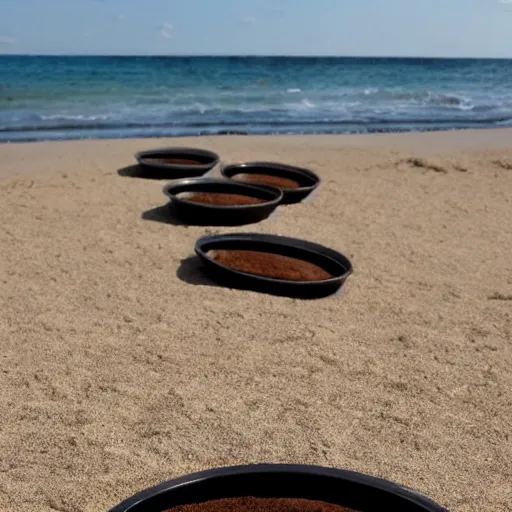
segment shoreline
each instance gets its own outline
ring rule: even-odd
[[[451,510],[503,512],[509,507],[512,460],[510,406],[512,383],[512,258],[512,207],[512,129],[352,136],[224,136],[197,138],[75,141],[0,145],[0,243],[3,251],[0,267],[0,346],[2,357],[0,408],[0,510],[9,512],[18,510],[104,512],[138,491],[171,478],[214,467],[265,462],[310,464],[342,468],[381,477],[417,490]],[[277,214],[258,224],[231,228],[184,226],[165,217],[164,181],[130,177],[135,152],[167,145],[199,146],[217,152],[226,163],[263,160],[290,163],[313,169],[323,181],[313,196],[301,204],[279,207]],[[194,255],[194,241],[206,234],[235,232],[267,233],[305,239],[338,250],[352,260],[355,270],[342,294],[322,300],[304,301],[218,287],[202,274]]]
[[[0,150],[3,154],[4,162],[0,171],[0,180],[22,174],[37,173],[38,158],[52,158],[52,148],[62,149],[61,159],[72,160],[71,155],[66,153],[72,149],[79,150],[82,158],[87,158],[87,149],[94,150],[95,146],[103,149],[112,148],[119,157],[117,162],[124,162],[125,166],[134,165],[133,154],[138,151],[170,146],[184,146],[214,148],[217,144],[224,148],[232,140],[255,148],[257,152],[264,145],[278,146],[282,140],[294,145],[309,144],[314,150],[315,146],[337,146],[341,149],[363,149],[402,150],[423,155],[446,154],[463,151],[473,152],[482,150],[505,149],[512,146],[512,128],[468,130],[374,134],[318,135],[252,135],[246,136],[230,135],[166,138],[103,139],[37,142],[11,143],[0,143]],[[241,156],[232,161],[248,161],[250,157]],[[20,160],[28,165],[20,174]],[[255,156],[252,160],[260,158]]]
[[[421,135],[457,134],[462,133],[467,134],[471,137],[477,133],[481,134],[485,132],[495,133],[498,137],[507,132],[512,133],[512,127],[495,127],[473,128],[462,128],[446,129],[390,131],[383,132],[379,131],[364,133],[336,133],[282,134],[278,133],[256,134],[242,132],[238,133],[234,129],[233,133],[222,133],[191,135],[161,136],[152,136],[81,138],[62,139],[50,140],[52,139],[0,141],[0,147],[7,145],[17,145],[49,143],[114,141],[160,140],[177,141],[185,139],[199,139],[225,137],[248,137],[252,138],[263,137],[280,137],[287,138],[291,137],[314,138],[323,137],[334,138],[363,138],[368,137],[373,139],[384,138],[406,137],[408,136],[417,137]],[[488,137],[485,143],[490,143],[493,137]],[[453,137],[456,141],[461,137]]]

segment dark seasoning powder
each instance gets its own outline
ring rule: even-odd
[[[173,157],[152,157],[148,159],[156,163],[164,164],[179,165],[194,166],[198,165],[202,165],[206,162],[198,160],[189,158]]]
[[[282,189],[295,189],[300,188],[300,184],[294,180],[278,176],[269,175],[263,174],[242,173],[235,175],[233,178],[236,180],[256,184],[262,184],[276,187]]]
[[[243,498],[233,498],[209,501],[197,504],[179,506],[169,510],[166,512],[357,512],[355,511],[338,505],[317,501],[289,498],[261,498],[245,497]]]
[[[213,259],[220,264],[235,270],[256,275],[272,278],[291,281],[320,281],[329,279],[335,277],[315,264],[299,259],[265,252],[241,250],[219,250],[212,253]]]
[[[215,206],[238,206],[262,204],[269,201],[249,196],[238,194],[217,193],[201,192],[202,193],[197,193],[183,199],[191,202]]]

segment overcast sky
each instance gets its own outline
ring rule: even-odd
[[[512,0],[0,0],[0,53],[30,54],[160,54],[303,55],[512,57]]]

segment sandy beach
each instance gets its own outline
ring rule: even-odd
[[[0,167],[0,354],[0,511],[103,512],[137,491],[173,477],[211,467],[259,462],[296,462],[343,468],[383,477],[421,491],[453,511],[512,511],[512,130],[399,135],[284,137],[212,137],[192,139],[92,141],[0,145]],[[234,228],[189,227],[163,221],[163,182],[129,177],[135,151],[170,145],[195,146],[215,150],[228,163],[246,160],[274,160],[312,168],[323,180],[318,192],[306,203],[279,208],[278,214],[259,224]],[[356,268],[343,295],[316,301],[304,301],[218,287],[202,274],[193,253],[195,240],[206,233],[239,232],[275,233],[310,240],[344,252]]]

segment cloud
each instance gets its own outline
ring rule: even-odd
[[[14,43],[15,42],[15,38],[7,36],[0,36],[0,45],[10,45]]]
[[[117,20],[121,21],[125,19],[125,15],[121,13],[117,15]]]
[[[251,26],[256,24],[256,18],[252,16],[248,16],[244,17],[239,20],[241,24],[247,25],[251,25]]]
[[[499,2],[497,3],[506,4],[512,4],[512,0],[496,0]]]
[[[163,23],[160,28],[159,34],[163,37],[167,39],[171,39],[173,36],[174,27],[170,24],[168,23]]]

